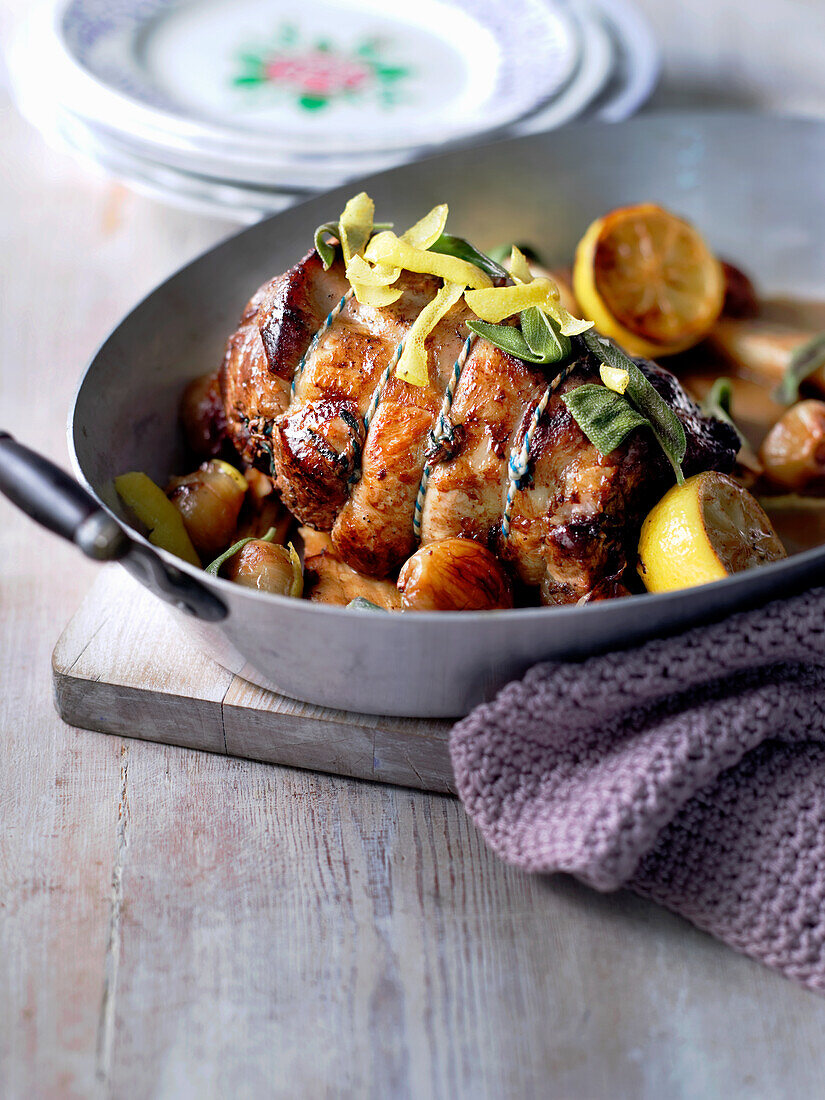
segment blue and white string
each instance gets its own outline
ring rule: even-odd
[[[403,338],[396,348],[387,366],[381,376],[373,392],[371,400],[364,417],[364,438],[366,439],[370,424],[376,412],[386,386],[401,357],[404,346]]]
[[[551,396],[567,377],[576,363],[571,363],[549,384],[533,411],[521,445],[511,451],[508,462],[508,484],[502,523],[502,539],[508,540],[510,533],[512,510],[515,494],[529,469],[530,451],[537,428]]]
[[[331,326],[354,295],[354,291],[351,287],[329,313],[321,326],[313,337],[307,349],[297,365],[290,388],[290,401],[294,398],[296,387],[308,360],[315,351],[321,338]]]
[[[453,366],[451,376],[446,389],[436,423],[429,433],[428,442],[428,450],[430,454],[436,454],[443,443],[450,444],[454,437],[454,428],[449,418],[450,411],[463,368],[471,352],[477,338],[475,334],[471,334],[465,342]],[[415,502],[413,520],[415,538],[420,541],[423,507],[429,480],[432,472],[433,463],[428,460],[424,466]]]
[[[550,384],[535,407],[520,447],[511,451],[508,462],[508,484],[502,523],[502,536],[505,541],[509,538],[513,502],[522,480],[528,472],[532,442],[539,423],[552,394],[567,377],[574,364],[570,364]],[[477,338],[475,334],[470,334],[454,364],[434,428],[429,433],[428,450],[435,455],[443,443],[450,444],[454,437],[454,428],[449,418],[451,408],[462,371]],[[351,287],[329,313],[316,333],[298,364],[291,384],[290,399],[294,398],[296,387],[308,360],[315,351],[321,339],[355,294]],[[363,419],[365,441],[372,420],[380,403],[385,388],[403,353],[404,343],[402,339],[374,389],[369,405]],[[414,505],[413,526],[416,539],[420,541],[423,506],[434,463],[427,460],[422,473]],[[350,479],[352,485],[360,479],[361,469],[355,469]]]
[[[373,391],[369,405],[363,419],[364,433],[363,437],[365,445],[370,425],[382,398],[383,392],[392,374],[400,359],[404,346],[403,338],[396,348]],[[360,466],[356,466],[349,479],[349,484],[354,485],[360,480],[362,472]]]

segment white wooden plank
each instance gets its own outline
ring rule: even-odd
[[[125,785],[122,741],[64,727],[52,707],[50,657],[54,643],[97,571],[75,551],[35,527],[0,498],[0,980],[0,1092],[8,1098],[94,1096],[106,1092],[104,1005],[116,1001],[118,924],[114,917]],[[84,362],[117,319],[153,284],[227,228],[169,213],[91,175],[48,147],[15,113],[0,91],[0,135],[4,167],[0,174],[0,229],[3,245],[0,286],[4,322],[0,330],[0,425],[66,466],[65,426],[71,398]],[[12,17],[25,15],[29,8],[1,0],[0,17],[5,45]]]
[[[105,567],[59,640],[52,658],[56,708],[66,722],[83,728],[175,744],[215,752],[225,752],[220,703],[234,676],[216,664],[183,637],[165,608],[118,566]]]
[[[49,700],[49,652],[94,574],[73,552],[25,524],[0,500],[0,1088],[4,1097],[347,1095],[643,1098],[820,1096],[825,1072],[823,1003],[649,905],[626,895],[600,897],[565,880],[529,879],[503,867],[484,851],[455,800],[77,731],[60,723]],[[0,421],[64,462],[63,425],[79,368],[113,322],[151,285],[230,227],[165,209],[103,182],[46,148],[6,105],[0,105],[5,170],[0,176],[3,248],[0,285],[6,323],[0,330]],[[654,18],[672,67],[660,103],[706,101],[722,87],[728,101],[825,108],[818,54],[824,10],[806,0],[777,0],[767,21],[737,0],[699,0],[688,8],[637,0]],[[2,38],[28,5],[0,0]]]
[[[224,670],[184,638],[166,608],[115,565],[103,570],[58,642],[52,659],[56,707],[65,721],[84,728],[265,761],[441,791],[451,790],[452,779],[447,745],[450,722],[358,715],[298,702],[258,688]]]
[[[782,1095],[789,1071],[797,1095],[816,1095],[822,1058],[809,1045],[825,1019],[825,1004],[649,904],[626,895],[601,898],[565,880],[546,881],[507,869],[483,847],[456,801],[436,796],[153,746],[130,751],[131,823],[124,875],[121,964],[111,1077],[115,1095],[133,1094],[136,1079],[146,1094],[185,1097],[284,1095],[360,1095],[430,1097],[692,1097]]]
[[[450,722],[355,714],[298,702],[269,692],[236,678],[224,699],[223,708],[227,752],[235,755],[442,792],[452,790],[452,773],[448,749]]]

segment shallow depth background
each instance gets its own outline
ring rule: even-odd
[[[78,732],[62,726],[51,707],[49,657],[55,641],[95,573],[74,551],[26,523],[0,499],[0,1089],[5,1096],[432,1095],[601,1097],[742,1097],[822,1094],[825,1003],[633,896],[599,897],[567,881],[529,878],[506,869],[485,852],[453,800]],[[0,109],[0,302],[0,422],[59,461],[66,462],[63,423],[79,371],[93,349],[127,308],[176,267],[231,230],[229,224],[171,211],[127,192],[48,150],[2,98]],[[654,105],[735,105],[825,113],[825,6],[818,1],[636,0],[652,20],[664,52],[665,74]],[[26,11],[26,0],[0,0],[0,36]]]

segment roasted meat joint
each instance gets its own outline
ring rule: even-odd
[[[730,420],[703,413],[672,374],[649,359],[635,358],[581,318],[570,288],[513,246],[502,264],[446,230],[447,206],[436,207],[403,234],[374,223],[373,202],[363,193],[350,200],[338,221],[319,227],[313,248],[296,264],[258,289],[245,307],[217,372],[194,381],[183,396],[182,417],[188,443],[203,467],[247,486],[234,514],[244,526],[240,542],[218,539],[224,551],[209,571],[258,587],[321,601],[392,610],[492,610],[520,606],[586,603],[645,591],[645,570],[639,560],[640,532],[653,507],[674,487],[686,491],[698,476],[714,470],[728,493],[746,492],[731,477],[742,442]],[[273,587],[250,568],[238,569],[238,556],[265,553],[249,541],[280,549],[282,581]],[[763,558],[771,557],[770,523],[764,518]]]

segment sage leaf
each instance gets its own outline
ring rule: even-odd
[[[650,382],[635,362],[612,341],[598,334],[593,329],[582,334],[581,338],[590,352],[602,363],[608,367],[627,372],[628,382],[624,396],[647,420],[658,442],[673,468],[678,484],[683,484],[684,480],[681,464],[686,453],[687,443],[684,427],[675,413]]]
[[[603,456],[609,455],[621,444],[630,432],[639,427],[650,426],[649,421],[632,407],[624,396],[595,383],[586,383],[562,395],[562,400],[581,429]]]
[[[787,370],[776,392],[776,399],[784,404],[792,404],[799,399],[799,385],[813,373],[825,364],[825,333],[820,333],[793,351]]]
[[[511,253],[512,244],[501,244],[489,249],[487,255],[493,262],[502,265],[509,257]]]
[[[221,567],[233,556],[251,542],[255,541],[272,542],[277,532],[275,527],[271,527],[259,540],[254,536],[244,537],[231,546],[205,568],[205,572],[214,577],[218,577]]]
[[[742,434],[734,422],[731,414],[733,389],[731,379],[721,375],[714,382],[701,404],[702,411],[707,415],[726,422],[737,432],[740,442],[744,442]]]
[[[314,234],[314,247],[322,261],[324,270],[328,270],[334,261],[336,246],[340,244],[340,230],[338,222],[328,222],[317,227]],[[375,223],[372,228],[374,233],[392,228],[393,223]],[[334,237],[337,244],[332,244],[327,238]]]
[[[324,270],[328,270],[335,258],[335,247],[326,238],[330,236],[339,239],[339,227],[337,222],[330,222],[317,227],[314,236],[314,246],[316,251],[321,259]]]
[[[730,378],[722,376],[717,378],[701,403],[701,410],[707,415],[727,423],[736,433],[739,443],[737,458],[739,465],[759,475],[763,472],[763,467],[757,455],[746,438],[733,419],[732,412],[733,384]]]
[[[535,361],[545,364],[562,361],[571,355],[571,344],[568,337],[562,336],[555,322],[536,306],[521,312],[521,329],[529,348],[537,358]]]
[[[350,601],[346,606],[349,609],[372,612],[387,613],[386,609],[370,601],[364,597],[359,596]]]
[[[445,255],[456,257],[472,264],[479,268],[492,278],[509,279],[509,275],[505,268],[462,238],[443,233],[430,247],[429,251]]]
[[[495,324],[474,319],[466,323],[468,328],[508,354],[525,362],[538,365],[560,364],[571,355],[571,342],[559,333],[553,322],[537,308],[533,307],[521,313],[521,328],[503,324]]]
[[[487,340],[496,347],[514,357],[527,362],[534,362],[538,361],[531,350],[522,332],[519,328],[509,325],[495,324],[478,320],[471,320],[466,323],[469,329]]]

